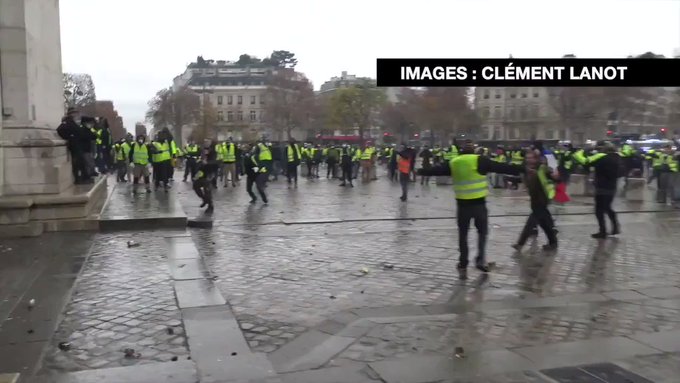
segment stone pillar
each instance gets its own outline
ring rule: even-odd
[[[73,184],[70,163],[64,141],[59,138],[56,131],[63,114],[63,82],[62,78],[59,9],[59,0],[0,0],[0,102],[2,118],[0,128],[0,196],[13,196],[61,193]]]

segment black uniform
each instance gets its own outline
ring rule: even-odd
[[[253,185],[255,184],[259,194],[265,204],[267,204],[268,200],[264,190],[266,178],[268,176],[266,172],[261,172],[262,166],[260,166],[255,158],[256,154],[248,153],[244,155],[244,171],[246,175],[246,189],[251,198],[251,203],[256,203],[257,198],[252,189]],[[257,173],[255,170],[257,167]]]

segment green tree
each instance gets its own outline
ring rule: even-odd
[[[295,54],[289,51],[283,50],[277,50],[273,51],[269,58],[269,63],[274,66],[285,68],[294,69],[299,61],[295,58]]]
[[[256,65],[261,63],[263,62],[259,59],[255,57],[248,54],[243,54],[239,56],[239,60],[235,63],[241,66],[251,66]]]
[[[329,115],[331,124],[340,129],[346,131],[356,128],[359,130],[359,135],[362,142],[365,140],[365,131],[376,123],[380,109],[386,101],[385,93],[367,81],[351,87],[337,89],[331,96],[329,103]]]

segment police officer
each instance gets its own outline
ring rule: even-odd
[[[478,255],[475,261],[477,269],[486,274],[489,270],[485,257],[485,249],[488,230],[488,212],[486,206],[486,198],[489,192],[489,187],[486,173],[492,172],[507,174],[519,175],[521,171],[521,166],[498,163],[485,156],[475,154],[474,144],[471,140],[466,140],[459,154],[447,164],[434,167],[430,170],[420,169],[417,174],[428,176],[452,176],[457,207],[457,218],[460,256],[457,268],[461,279],[467,279],[468,255],[468,232],[472,219],[478,232]]]

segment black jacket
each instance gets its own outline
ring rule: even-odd
[[[477,170],[479,174],[485,175],[488,173],[495,173],[511,175],[518,175],[523,171],[523,167],[519,165],[505,164],[494,161],[487,157],[479,155]],[[451,170],[448,162],[446,163],[437,165],[429,169],[419,169],[417,172],[418,175],[431,176],[451,176]],[[485,198],[478,198],[480,199],[464,200],[457,199],[457,203],[460,205],[485,204]]]
[[[622,161],[620,156],[616,153],[599,153],[581,159],[580,156],[573,157],[586,168],[592,167],[595,169],[594,184],[596,190],[596,194],[605,194],[610,195],[615,193],[617,189],[617,180],[621,175]]]
[[[65,118],[62,122],[57,129],[57,133],[63,140],[67,141],[68,149],[72,151],[79,151],[80,149],[79,131],[80,127],[72,118]]]

